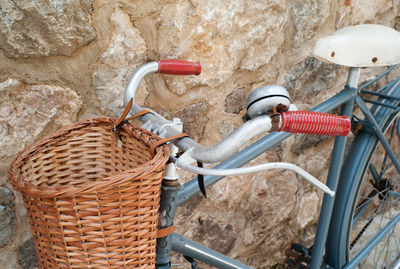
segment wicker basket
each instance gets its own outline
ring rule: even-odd
[[[169,157],[169,150],[167,146],[159,147],[154,158],[149,151],[150,146],[157,141],[158,137],[142,129],[126,124],[121,127],[118,135],[111,132],[115,119],[99,118],[77,123],[62,129],[25,149],[13,162],[9,170],[9,180],[16,190],[21,191],[30,219],[30,223],[41,268],[155,268],[155,250],[161,182],[165,171],[165,165]]]

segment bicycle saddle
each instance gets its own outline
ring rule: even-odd
[[[344,28],[336,32],[332,35],[319,39],[316,43],[313,49],[313,55],[322,61],[350,67],[388,66],[400,63],[400,32],[386,26],[370,24],[363,24]]]

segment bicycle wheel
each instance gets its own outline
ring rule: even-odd
[[[389,223],[393,223],[400,217],[400,197],[395,195],[400,192],[400,176],[383,147],[373,132],[362,131],[354,139],[348,153],[342,170],[330,226],[327,244],[326,260],[329,265],[335,268],[342,268],[354,259],[360,254],[366,253],[366,248],[373,238],[383,230]],[[379,244],[362,260],[358,267],[363,269],[376,268],[392,268],[400,258],[400,222],[397,222],[381,240]],[[400,123],[399,112],[389,108],[375,105],[370,109],[380,126],[398,159],[400,159]],[[400,87],[397,83],[387,92],[395,96],[400,96]],[[398,101],[378,99],[378,101],[393,105],[398,106]]]

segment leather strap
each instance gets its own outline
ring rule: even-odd
[[[120,127],[128,121],[132,119],[134,119],[138,117],[148,113],[153,113],[149,110],[145,109],[137,113],[130,117],[126,118],[132,106],[133,99],[130,99],[130,100],[124,110],[120,117],[114,124],[113,131],[116,132],[117,132]]]
[[[174,226],[170,226],[162,229],[158,229],[157,232],[157,238],[160,238],[165,237],[173,233],[174,231]]]
[[[183,138],[189,136],[185,133],[180,133],[180,134],[173,136],[162,139],[157,141],[150,147],[150,151],[153,155],[153,157],[156,153],[155,151],[157,147],[158,147],[170,141]]]
[[[125,119],[125,121],[128,121],[136,118],[143,115],[148,113],[152,113],[152,111],[145,109]]]
[[[122,125],[125,118],[129,112],[130,110],[132,105],[133,99],[131,98],[124,110],[119,119],[115,122],[113,130],[114,131],[118,130],[118,128]]]

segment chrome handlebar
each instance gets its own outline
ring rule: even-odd
[[[240,147],[256,136],[269,131],[272,129],[271,118],[267,115],[263,115],[250,120],[246,122],[228,136],[218,143],[212,146],[206,147],[199,144],[191,138],[186,137],[181,139],[174,143],[177,147],[183,151],[187,151],[193,159],[207,163],[212,163],[221,161],[227,158],[240,149]],[[134,101],[138,87],[142,79],[147,75],[158,71],[158,62],[151,62],[139,67],[128,83],[124,96],[124,102],[125,106],[132,98],[133,102],[130,114],[133,115],[145,109],[135,103]],[[166,119],[160,115],[154,112],[155,113],[149,113],[139,117],[141,121],[151,127],[151,131],[155,131],[159,135],[165,137],[173,136],[178,134],[181,132],[173,127],[173,122]]]

